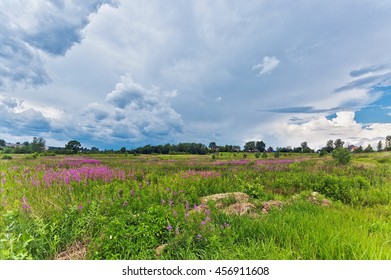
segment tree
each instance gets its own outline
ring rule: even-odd
[[[382,151],[383,148],[382,141],[379,141],[377,145],[377,150],[378,152]]]
[[[126,151],[126,147],[122,147],[120,150],[120,153],[124,154],[125,152],[126,154],[127,149]]]
[[[81,148],[81,144],[80,142],[75,140],[73,140],[69,141],[65,146],[65,149],[69,151],[70,151],[75,154],[79,151],[80,151],[82,147]]]
[[[210,150],[215,151],[216,151],[217,146],[215,142],[210,142],[209,147]]]
[[[324,150],[328,153],[331,153],[333,150],[334,149],[333,144],[333,140],[328,140],[325,147],[324,146]]]
[[[260,152],[264,152],[266,147],[266,144],[262,141],[257,141],[255,145],[256,149]]]
[[[36,153],[34,152],[38,153],[43,152],[45,150],[45,146],[46,142],[42,137],[34,137],[32,143],[29,144],[31,152]]]
[[[389,136],[386,136],[385,145],[385,149],[386,151],[390,151],[391,149],[391,135],[387,135]]]
[[[364,149],[364,152],[373,152],[374,151],[370,144]]]
[[[345,165],[349,163],[351,160],[351,155],[348,149],[346,149],[342,147],[337,147],[339,148],[334,149],[332,153],[332,156],[337,164]]]
[[[343,146],[345,142],[340,139],[336,139],[334,142],[334,148],[337,149],[341,147],[343,147]]]
[[[6,145],[6,141],[4,139],[0,139],[0,146],[5,147]]]
[[[244,146],[244,151],[249,152],[249,151],[251,152],[255,150],[255,143],[254,141],[251,141],[247,142]]]

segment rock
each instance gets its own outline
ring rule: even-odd
[[[163,244],[159,246],[155,249],[155,252],[156,256],[159,256],[157,257],[161,256],[161,255],[165,249],[168,245],[169,244]]]
[[[233,204],[232,204],[225,209],[224,212],[229,215],[243,215],[252,213],[256,208],[256,206],[251,203],[247,202],[238,202]]]
[[[225,199],[231,199],[236,202],[247,202],[249,198],[249,197],[246,193],[238,192],[233,192],[229,193],[224,193],[216,194],[208,196],[201,198],[201,204],[205,204],[204,205],[209,201],[215,201],[216,203],[216,207],[218,208],[222,208],[224,205],[221,201]]]
[[[282,207],[284,203],[281,201],[270,200],[262,203],[263,208],[262,209],[262,213],[266,214],[273,208],[280,208]]]
[[[310,196],[306,197],[308,198],[306,199],[315,205],[319,205],[324,207],[328,207],[331,206],[331,201],[327,199],[323,198],[322,200],[318,192],[313,192]]]

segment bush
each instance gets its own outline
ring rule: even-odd
[[[12,157],[9,155],[3,155],[2,159],[5,160],[12,160]]]
[[[351,160],[351,155],[349,151],[348,150],[341,147],[340,147],[332,151],[332,156],[337,164],[345,165],[349,163]]]

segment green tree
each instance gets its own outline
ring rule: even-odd
[[[81,144],[79,141],[75,140],[73,140],[69,141],[65,146],[65,149],[73,153],[74,154],[75,154],[82,149]]]
[[[373,152],[374,151],[370,144],[364,149],[364,152]]]
[[[332,156],[337,164],[345,165],[349,163],[351,160],[351,155],[348,149],[346,149],[342,147],[337,147],[339,148],[334,149],[332,153]]]
[[[390,149],[391,151],[391,135],[387,135],[389,136],[386,136],[385,143],[385,150],[389,151]]]
[[[342,146],[346,143],[340,139],[336,139],[334,142],[334,148],[337,149],[341,147],[344,147]]]
[[[334,149],[333,144],[333,140],[328,140],[325,147],[323,148],[327,153],[331,153],[333,150]]]
[[[383,148],[382,141],[379,141],[377,145],[377,150],[378,152],[382,151]]]
[[[251,152],[255,150],[255,141],[250,141],[246,143],[245,143],[244,147],[244,151],[249,152]]]
[[[4,139],[0,139],[0,146],[5,147],[6,145],[6,141]]]
[[[39,153],[44,151],[45,150],[45,146],[46,142],[42,137],[34,137],[32,142],[29,145],[31,152],[35,153]]]
[[[217,146],[216,143],[217,142],[210,142],[209,147],[210,150],[215,151],[216,151]]]
[[[264,152],[266,147],[266,144],[262,141],[257,141],[255,145],[255,148],[260,152]]]

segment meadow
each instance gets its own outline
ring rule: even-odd
[[[129,259],[192,260],[231,259],[322,260],[391,259],[391,151],[365,154],[355,154],[351,163],[347,165],[336,165],[330,156],[319,157],[315,154],[282,154],[280,158],[274,158],[271,154],[266,158],[256,158],[251,152],[245,159],[242,153],[222,153],[215,155],[105,155],[41,156],[34,158],[18,155],[9,160],[0,160],[0,259],[89,259],[118,260]]]

